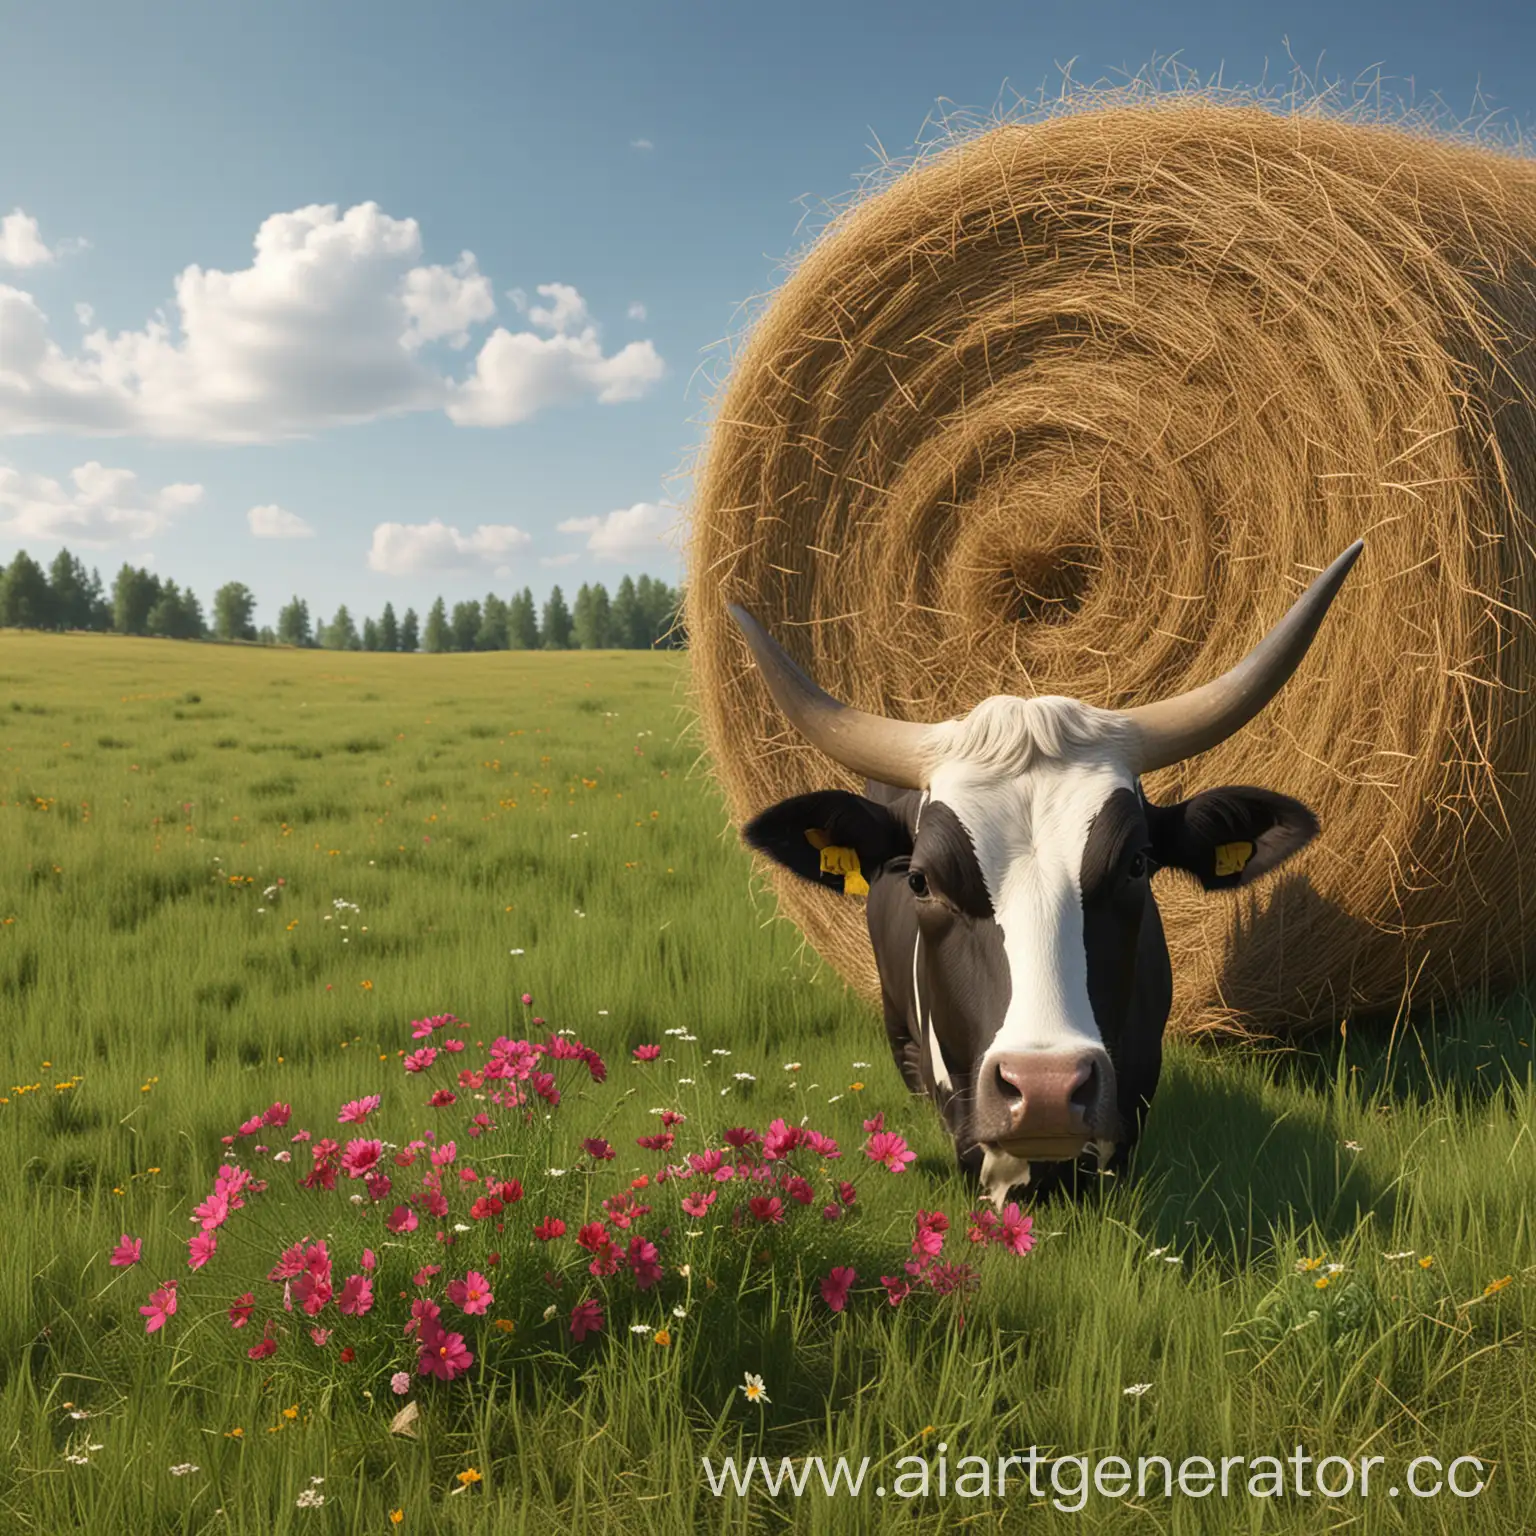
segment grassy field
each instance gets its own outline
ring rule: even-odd
[[[0,1504],[5,1532],[608,1531],[951,1529],[1514,1531],[1536,1530],[1536,1275],[1532,1015],[1523,999],[1384,1032],[1331,1033],[1306,1051],[1176,1047],[1133,1175],[1090,1206],[1040,1208],[1028,1257],[989,1251],[965,1308],[885,1304],[877,1275],[900,1272],[918,1209],[948,1212],[951,1255],[965,1258],[968,1201],[932,1112],[903,1093],[876,1017],[807,953],[757,884],[697,758],[685,706],[686,657],[621,654],[342,655],[0,633],[0,1169]],[[418,1383],[419,1434],[392,1434],[391,1339],[352,1319],[355,1359],[295,1342],[266,1362],[194,1297],[260,1286],[282,1232],[258,1256],[235,1242],[189,1275],[181,1247],[234,1127],[277,1099],[320,1136],[346,1100],[380,1091],[402,1139],[429,1121],[400,1091],[411,1019],[452,1011],[478,1040],[529,1031],[526,990],[537,1014],[604,1052],[611,1080],[574,1088],[520,1163],[528,1194],[503,1233],[494,1314],[464,1320],[476,1368],[455,1384]],[[556,1320],[529,1226],[557,1196],[574,1213],[659,1161],[633,1145],[664,1105],[685,1111],[695,1134],[807,1116],[864,1169],[862,1121],[880,1111],[919,1155],[906,1175],[862,1178],[858,1224],[794,1229],[743,1245],[714,1226],[692,1242],[685,1281],[670,1258],[655,1323],[682,1305],[670,1348],[622,1323],[579,1346]],[[1090,1497],[1075,1515],[1010,1483],[1007,1498],[896,1497],[901,1457],[980,1456],[1290,1456],[1299,1443],[1312,1458],[1383,1456],[1369,1498]],[[711,1494],[700,1457],[871,1457],[859,1497]],[[1476,1498],[1387,1496],[1416,1455],[1481,1457],[1488,1486]],[[148,1337],[138,1310],[151,1286],[180,1274],[185,1311]],[[833,1315],[816,1288],[829,1263],[855,1263],[860,1279],[845,1314]],[[106,1262],[121,1232],[144,1238],[145,1263],[123,1271]],[[582,1164],[580,1140],[600,1133],[619,1150],[613,1165]],[[746,1402],[743,1373],[761,1373],[771,1402]],[[663,1059],[641,1067],[630,1049],[662,1042]]]

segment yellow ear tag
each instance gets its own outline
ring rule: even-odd
[[[862,875],[859,857],[855,848],[831,846],[827,833],[819,829],[807,829],[804,834],[808,842],[820,852],[820,872],[843,876],[843,893],[867,896],[870,888]]]
[[[1220,877],[1240,874],[1255,852],[1255,844],[1243,841],[1216,846],[1215,852],[1215,876]]]

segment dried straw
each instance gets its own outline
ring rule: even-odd
[[[1205,895],[1166,875],[1157,888],[1174,958],[1177,1024],[1285,1030],[1399,1004],[1411,981],[1446,992],[1522,981],[1533,941],[1526,896],[1536,825],[1532,790],[1536,475],[1536,163],[1423,131],[1184,97],[996,126],[916,166],[849,209],[819,238],[753,329],[715,412],[692,509],[687,620],[705,740],[737,821],[788,794],[857,782],[790,732],[724,612],[729,600],[747,604],[823,686],[861,707],[915,720],[948,719],[994,693],[1071,695],[1110,708],[1146,702],[1209,679],[1242,656],[1324,563],[1360,536],[1367,549],[1299,674],[1260,719],[1216,750],[1147,781],[1164,802],[1222,782],[1257,783],[1300,796],[1323,817],[1319,843],[1242,899]],[[879,995],[861,905],[774,874],[782,906],[819,952],[871,997]]]

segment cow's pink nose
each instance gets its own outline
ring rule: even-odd
[[[1036,1155],[1074,1155],[1084,1142],[1102,1134],[1112,1101],[1112,1070],[1107,1054],[1101,1050],[1086,1049],[1062,1052],[1018,1052],[995,1055],[984,1063],[977,1105],[982,1112],[986,1140],[1005,1142],[1036,1150]]]

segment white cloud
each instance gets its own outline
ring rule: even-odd
[[[605,357],[584,300],[576,289],[563,283],[541,284],[536,291],[549,302],[529,307],[526,295],[515,289],[508,295],[534,326],[552,333],[543,337],[531,331],[512,333],[499,326],[480,351],[473,378],[454,388],[447,415],[459,425],[498,426],[525,420],[541,407],[592,395],[602,404],[638,399],[664,372],[664,364],[649,340],[629,344],[615,354]]]
[[[171,484],[155,492],[140,485],[132,470],[107,468],[92,460],[70,471],[69,484],[41,475],[28,474],[0,464],[0,533],[9,539],[38,538],[97,548],[154,537],[169,529],[175,518],[200,502],[204,490],[199,484]]]
[[[315,536],[315,529],[299,516],[275,504],[267,504],[252,507],[246,515],[252,536],[262,539],[288,539],[307,538]]]
[[[22,269],[49,264],[55,257],[55,252],[51,251],[42,238],[38,220],[17,208],[0,220],[0,265]]]
[[[462,425],[500,425],[525,419],[544,404],[588,398],[606,402],[633,399],[662,374],[661,360],[647,341],[606,357],[580,294],[563,284],[538,289],[550,302],[529,314],[536,331],[494,331],[464,383],[445,375],[425,354],[432,343],[468,346],[472,329],[496,314],[491,286],[468,251],[450,266],[421,264],[422,238],[416,221],[394,219],[369,202],[340,213],[335,205],[312,206],[266,218],[257,234],[252,265],[232,273],[189,265],[176,280],[172,313],[157,313],[138,331],[91,330],[72,354],[51,337],[49,321],[31,294],[0,283],[0,433],[56,431],[231,442],[269,441],[416,411],[442,409]]]
[[[409,575],[430,571],[460,570],[479,565],[502,565],[505,556],[529,543],[532,535],[511,525],[480,525],[468,536],[436,519],[426,524],[383,523],[375,526],[368,558],[369,568],[380,573]]]
[[[75,308],[76,318],[82,327],[90,327],[94,320],[94,309],[90,304],[82,301],[76,303]]]
[[[557,532],[588,535],[584,551],[605,560],[631,561],[646,555],[654,555],[675,526],[677,508],[669,504],[640,502],[625,509],[612,511],[604,517],[593,516],[564,520],[557,525]]]
[[[630,147],[644,151],[649,151],[654,149],[654,143],[648,139],[644,138],[639,138],[630,141]]]
[[[643,321],[647,318],[647,310],[645,305],[639,302],[635,302],[628,305],[627,316],[630,320]]]
[[[573,551],[554,556],[541,557],[540,564],[545,567],[563,567],[573,563],[580,558],[580,551]]]
[[[453,348],[461,349],[469,342],[469,328],[494,316],[496,308],[489,280],[478,271],[475,256],[466,250],[452,268],[437,266],[414,269],[406,274],[402,301],[412,322],[404,340],[409,348],[435,340],[446,339]]]

